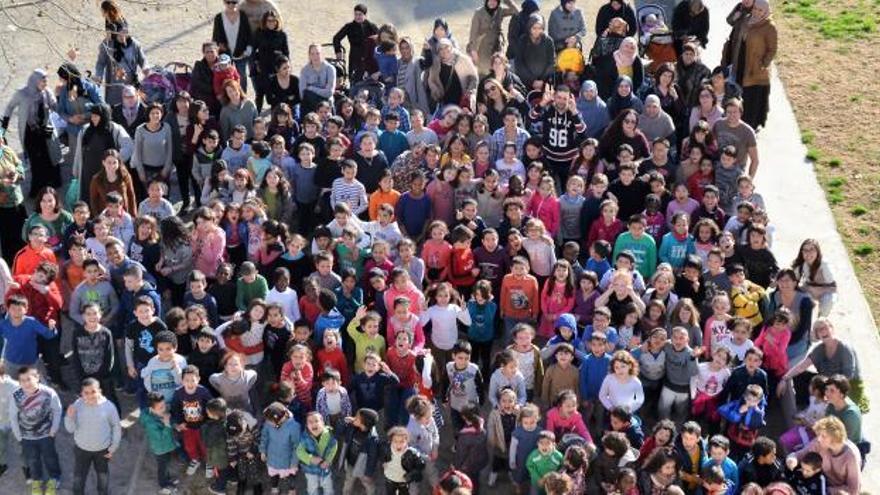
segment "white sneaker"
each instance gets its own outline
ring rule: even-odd
[[[193,460],[189,462],[189,463],[186,470],[186,476],[190,476],[194,475],[200,465],[200,461],[196,460]]]
[[[213,466],[207,465],[205,467],[205,478],[208,479],[212,479],[214,476],[214,470]]]
[[[497,481],[497,477],[498,477],[496,472],[490,472],[488,479],[488,486],[493,487],[494,487]]]

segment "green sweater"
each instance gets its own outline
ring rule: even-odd
[[[360,320],[353,319],[346,328],[347,333],[351,338],[355,345],[355,358],[354,367],[356,374],[363,371],[364,358],[368,352],[375,352],[383,359],[385,359],[386,347],[386,343],[385,339],[381,334],[377,334],[375,337],[371,337],[364,332],[359,330]]]
[[[246,311],[251,301],[258,298],[265,299],[268,293],[268,284],[266,280],[263,276],[258,274],[254,282],[249,284],[244,282],[243,278],[239,278],[236,283],[236,305],[239,311]]]
[[[612,259],[616,259],[619,253],[625,250],[630,250],[634,255],[636,260],[635,267],[646,280],[650,278],[656,269],[657,263],[657,250],[656,243],[650,234],[643,233],[639,239],[635,239],[630,232],[625,232],[619,235],[615,243],[613,252]]]
[[[314,475],[327,476],[331,474],[332,464],[338,448],[338,444],[333,435],[333,429],[326,426],[317,439],[307,429],[302,437],[296,451],[297,456],[305,473]],[[318,457],[331,466],[327,469],[323,468],[320,464],[312,464],[312,457]]]
[[[161,418],[152,413],[149,409],[143,409],[140,416],[140,421],[144,429],[147,440],[151,451],[156,455],[162,455],[176,450],[178,444],[175,442],[173,429],[170,424],[166,425]]]
[[[538,486],[541,479],[547,474],[558,470],[562,466],[563,458],[563,454],[555,449],[548,455],[543,455],[537,447],[528,457],[526,463],[526,467],[530,476],[531,481],[534,486]]]

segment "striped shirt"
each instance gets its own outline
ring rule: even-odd
[[[335,208],[335,205],[341,203],[347,203],[354,215],[358,215],[368,209],[368,199],[365,187],[361,182],[355,179],[349,182],[344,178],[338,178],[333,181],[331,189],[331,208]]]

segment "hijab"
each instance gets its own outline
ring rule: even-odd
[[[593,137],[601,133],[609,123],[609,118],[606,104],[598,94],[598,89],[596,83],[591,80],[586,80],[581,86],[579,94],[576,103],[578,112],[581,116],[587,126],[587,133]],[[592,100],[588,100],[583,94],[590,89],[596,95]]]
[[[689,0],[689,11],[692,16],[700,14],[705,8],[702,0]]]
[[[21,90],[27,99],[31,103],[29,107],[28,123],[34,125],[39,125],[42,120],[39,114],[42,110],[44,118],[47,114],[48,101],[48,94],[46,90],[39,89],[39,83],[47,77],[46,71],[39,69],[35,69],[30,75],[26,84]]]
[[[490,8],[488,4],[489,4],[489,0],[485,0],[484,3],[484,8],[489,15],[492,16],[496,13],[500,5],[500,0],[497,3],[495,8]]]
[[[88,142],[92,135],[98,132],[110,134],[112,132],[111,127],[111,107],[105,103],[102,103],[97,105],[92,106],[90,110],[91,115],[98,115],[100,119],[97,125],[89,124],[85,129],[83,139],[83,143]]]
[[[748,25],[752,26],[760,23],[769,18],[771,13],[771,8],[768,0],[755,0],[754,4],[751,11],[748,21]],[[765,14],[762,15],[758,15],[756,9],[758,9]]]
[[[619,67],[628,67],[632,66],[638,54],[637,43],[633,37],[625,37],[622,41],[618,49],[613,52],[613,56],[616,64]],[[623,48],[626,43],[630,43],[636,48],[630,53],[626,53]]]
[[[540,8],[538,4],[537,0],[524,0],[521,5],[521,10],[519,16],[520,34],[524,34],[527,33],[531,14],[538,12]]]
[[[68,91],[73,91],[75,87],[78,95],[84,95],[85,92],[82,83],[82,75],[80,70],[72,62],[63,62],[56,72],[60,78],[65,81]]]

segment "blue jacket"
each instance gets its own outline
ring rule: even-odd
[[[603,381],[608,373],[610,363],[611,359],[611,355],[606,353],[601,357],[597,357],[591,353],[583,361],[580,366],[579,387],[582,400],[596,400]]]
[[[161,319],[163,318],[161,299],[154,287],[150,282],[145,281],[139,290],[135,292],[124,290],[120,298],[120,308],[118,322],[116,326],[117,332],[114,332],[114,337],[118,338],[125,329],[126,325],[135,319],[134,312],[135,301],[141,296],[147,296],[153,301],[154,307],[154,314]]]
[[[287,420],[278,427],[268,421],[264,422],[262,429],[259,449],[261,454],[266,454],[266,465],[276,469],[287,469],[298,466],[299,462],[296,453],[296,449],[300,441],[302,430],[300,425],[290,414]]]
[[[92,107],[99,104],[104,103],[98,86],[87,78],[83,77],[80,80],[88,102],[83,109],[85,114],[88,115]],[[55,109],[59,116],[66,120],[74,115],[75,111],[70,100],[68,87],[65,84],[61,89],[57,99],[57,107]],[[67,123],[68,132],[75,131],[74,134],[78,134],[89,121],[87,118],[83,124],[78,125]]]
[[[345,318],[336,308],[332,308],[326,315],[323,314],[319,315],[314,324],[314,338],[316,345],[323,348],[323,335],[325,330],[330,328],[339,329],[342,333],[345,322]]]
[[[38,361],[37,340],[38,336],[47,339],[55,338],[57,333],[49,329],[33,317],[25,316],[20,325],[14,326],[8,316],[0,320],[0,336],[5,340],[2,351],[2,356],[5,361],[21,365],[33,365]]]
[[[353,441],[356,434],[361,432],[351,424],[345,423],[338,432],[340,437],[344,440],[344,445],[342,451],[338,457],[340,466],[347,466],[348,458],[352,456],[365,456],[366,458],[364,469],[364,475],[372,477],[377,465],[379,454],[380,441],[375,428],[371,429],[363,440],[357,452],[351,451],[354,445]]]
[[[667,232],[662,239],[659,250],[659,258],[661,262],[669,263],[675,269],[682,268],[687,256],[696,252],[694,239],[692,235],[688,235],[684,240],[680,240],[676,239],[672,232]]]
[[[470,315],[472,323],[468,330],[468,337],[470,341],[483,343],[492,341],[495,333],[495,325],[498,305],[495,302],[489,301],[481,305],[474,300],[467,302],[467,309]]]
[[[726,495],[733,495],[738,493],[739,483],[739,470],[737,464],[733,460],[726,456],[720,465],[720,466],[728,483]],[[704,469],[715,464],[713,460],[710,458],[704,461],[701,469]]]
[[[249,241],[249,230],[246,222],[240,221],[236,224],[239,241],[239,246],[247,246]],[[221,225],[226,235],[226,240],[231,239],[232,235],[232,227],[229,223],[224,221]],[[226,248],[230,247],[228,244]]]

